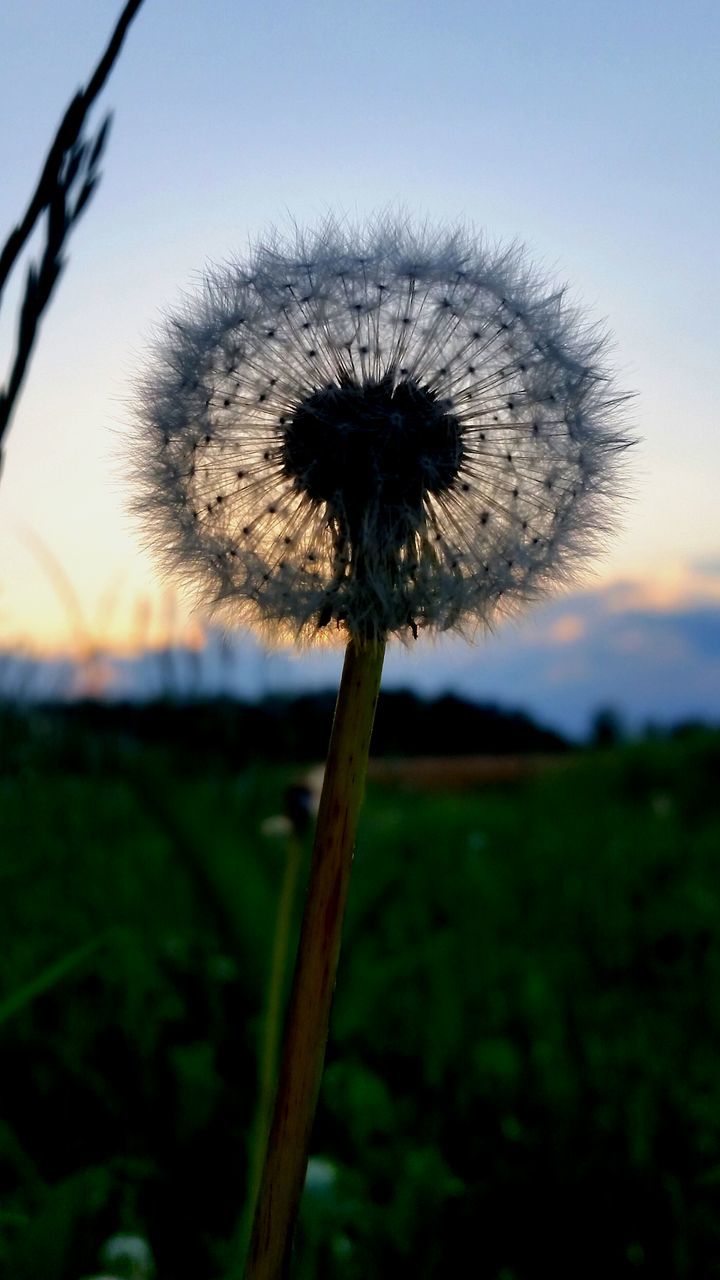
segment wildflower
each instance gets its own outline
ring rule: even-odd
[[[423,232],[385,220],[358,232],[329,221],[319,232],[259,246],[247,265],[234,264],[208,275],[202,294],[170,319],[141,387],[137,504],[167,565],[193,585],[202,602],[229,609],[235,621],[303,636],[340,629],[348,641],[328,753],[272,1118],[262,1172],[253,1168],[246,1280],[277,1280],[287,1272],[292,1231],[304,1183],[312,1123],[322,1071],[349,879],[386,640],[426,628],[470,630],[489,624],[499,607],[520,602],[561,576],[606,533],[617,489],[617,454],[627,443],[616,422],[624,398],[615,391],[603,362],[604,339],[528,271],[518,249],[491,250],[466,233]]]
[[[155,1274],[155,1266],[152,1252],[146,1240],[138,1235],[119,1233],[107,1240],[101,1251],[102,1263],[110,1267],[115,1275],[127,1277],[131,1280],[149,1280]]]
[[[567,574],[607,531],[617,491],[617,454],[627,443],[616,422],[622,402],[604,366],[605,339],[569,307],[562,291],[548,292],[528,268],[518,248],[492,249],[465,232],[422,231],[384,219],[358,232],[330,221],[318,231],[260,245],[246,265],[235,263],[209,273],[202,292],[169,320],[141,384],[137,504],[168,567],[189,582],[203,604],[224,607],[234,621],[308,637],[332,623],[353,636],[416,635],[418,628],[473,630]]]

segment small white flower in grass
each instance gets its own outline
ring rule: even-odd
[[[624,402],[605,367],[603,336],[532,274],[518,248],[491,249],[468,233],[420,230],[384,219],[358,231],[330,221],[318,231],[259,245],[247,264],[234,263],[210,273],[201,292],[168,320],[141,383],[136,458],[137,506],[167,567],[184,578],[204,605],[224,606],[236,622],[301,636],[339,629],[365,638],[417,634],[418,628],[473,630],[562,578],[607,534],[618,492],[618,457],[628,442],[619,422]]]
[[[151,1280],[155,1273],[154,1259],[150,1247],[145,1239],[133,1234],[119,1233],[107,1240],[101,1251],[101,1259],[103,1264],[111,1268],[114,1277],[118,1280],[122,1277],[128,1280]],[[104,1280],[101,1276],[97,1280]]]

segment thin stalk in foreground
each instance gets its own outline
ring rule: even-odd
[[[308,890],[288,1011],[275,1107],[250,1244],[245,1280],[279,1280],[288,1274],[293,1231],[305,1178],[310,1139],[322,1074],[349,879],[384,656],[384,642],[366,642],[353,638],[348,644],[335,713],[318,816]]]
[[[278,1064],[278,1051],[282,1028],[283,1000],[289,947],[298,881],[302,860],[302,843],[294,830],[287,840],[284,876],[277,908],[265,1011],[261,1036],[258,1078],[258,1104],[249,1162],[248,1193],[238,1238],[239,1243],[237,1265],[239,1274],[248,1248],[249,1235],[258,1198],[272,1117]]]

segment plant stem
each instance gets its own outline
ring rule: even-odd
[[[302,842],[294,832],[287,838],[285,868],[276,915],[266,1001],[261,1037],[258,1077],[258,1102],[249,1162],[248,1191],[241,1227],[238,1233],[238,1275],[242,1270],[242,1264],[248,1249],[249,1236],[258,1198],[272,1117],[278,1065],[278,1050],[281,1032],[287,960],[298,880],[302,859]]]
[[[315,836],[309,884],[286,1023],[284,1045],[273,1118],[251,1240],[245,1280],[280,1280],[288,1274],[293,1231],[305,1177],[310,1139],[321,1080],[348,885],[384,655],[384,642],[351,639],[347,649],[331,736]]]

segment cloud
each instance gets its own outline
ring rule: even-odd
[[[691,569],[693,573],[699,576],[716,580],[720,583],[720,556],[712,556],[700,558],[692,562]]]
[[[554,645],[567,645],[575,643],[586,633],[587,625],[585,620],[576,613],[568,612],[551,623],[546,634],[547,643]]]

